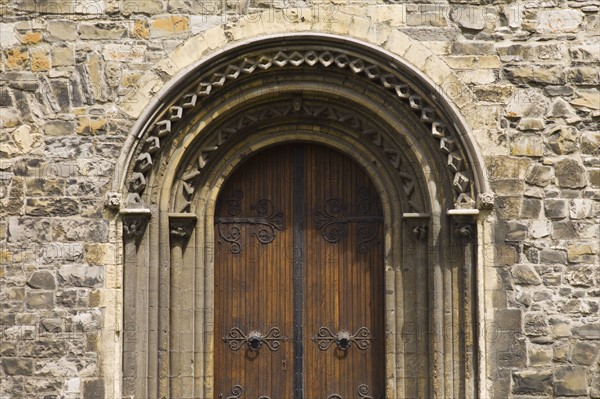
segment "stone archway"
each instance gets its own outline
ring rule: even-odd
[[[218,338],[213,336],[213,226],[215,203],[221,185],[238,163],[256,151],[273,144],[299,140],[325,144],[350,155],[368,173],[381,196],[384,218],[386,309],[386,398],[420,396],[446,398],[477,397],[477,345],[475,276],[477,272],[477,227],[474,217],[492,202],[472,144],[457,126],[431,86],[385,52],[339,38],[300,35],[254,41],[222,53],[197,66],[191,74],[175,84],[137,134],[126,173],[125,205],[122,211],[124,234],[124,309],[123,394],[147,397],[212,397],[213,350]]]

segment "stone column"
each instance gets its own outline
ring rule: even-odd
[[[138,258],[138,248],[143,238],[151,212],[147,209],[125,209],[121,211],[122,218],[124,249],[123,297],[125,303],[132,306],[124,311],[123,330],[123,396],[133,395],[145,392],[146,386],[145,364],[148,355],[145,345],[147,332],[147,325],[143,316],[147,304],[143,297],[147,290],[141,277],[144,273],[139,270],[144,268],[143,260]]]
[[[185,260],[185,253],[196,223],[196,216],[192,214],[169,214],[170,250],[171,259],[170,270],[171,287],[170,292],[170,357],[169,361],[170,397],[194,397],[194,329],[194,296],[195,290],[194,283],[195,279],[193,274],[195,267]]]

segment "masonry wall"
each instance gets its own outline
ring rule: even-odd
[[[496,200],[494,209],[486,221],[494,231],[485,239],[483,281],[485,291],[486,395],[495,398],[565,397],[600,398],[600,265],[598,252],[600,231],[600,21],[598,1],[511,1],[391,2],[378,1],[326,2],[153,0],[121,1],[112,0],[66,1],[0,0],[0,398],[111,398],[120,396],[117,364],[121,339],[121,245],[114,213],[104,205],[123,143],[144,104],[130,100],[155,92],[172,77],[168,69],[154,66],[183,62],[175,49],[201,34],[209,52],[263,31],[312,30],[361,37],[400,54],[434,81],[456,80],[461,85],[441,85],[448,97],[461,99],[457,104],[479,146]],[[413,44],[397,43],[399,33]],[[146,80],[151,71],[158,79]]]

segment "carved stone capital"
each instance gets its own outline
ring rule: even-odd
[[[474,230],[472,226],[468,224],[466,224],[457,228],[456,233],[463,238],[468,239],[472,239],[474,235]]]
[[[422,241],[426,240],[428,231],[428,225],[424,223],[420,223],[418,224],[414,224],[410,227],[412,227],[412,232],[416,240]]]
[[[123,235],[126,239],[133,240],[139,239],[143,234],[150,218],[151,214],[150,209],[141,208],[139,209],[125,209],[121,211],[122,220],[123,224]]]
[[[173,213],[169,215],[169,228],[171,240],[174,242],[184,242],[190,237],[197,220],[195,215],[191,214],[181,213]]]
[[[484,192],[486,193],[480,193],[478,196],[479,209],[492,209],[494,205],[495,197],[493,193],[489,192]]]

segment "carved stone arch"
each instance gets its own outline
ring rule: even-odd
[[[476,246],[477,228],[473,218],[479,213],[477,203],[486,208],[490,203],[485,180],[470,142],[433,87],[385,52],[339,38],[301,35],[286,38],[285,42],[271,39],[259,40],[225,51],[204,62],[163,96],[163,103],[136,134],[137,145],[129,157],[124,189],[125,297],[124,321],[125,333],[123,363],[123,394],[146,397],[215,397],[212,388],[212,251],[214,204],[223,181],[240,162],[262,148],[290,141],[308,141],[326,145],[347,153],[366,170],[381,194],[385,217],[387,398],[413,396],[441,398],[477,397],[477,329],[472,322],[476,314],[475,276],[478,263]]]

